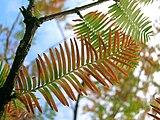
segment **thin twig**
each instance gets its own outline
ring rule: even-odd
[[[20,12],[19,12],[13,24],[12,25],[12,26],[6,39],[6,45],[5,50],[4,59],[7,63],[8,62],[7,55],[7,53],[9,45],[9,40],[11,36],[16,25],[18,21],[20,16]]]
[[[77,118],[78,110],[80,98],[80,94],[78,94],[77,100],[75,106],[74,112],[74,116],[73,120],[76,120]]]
[[[64,41],[65,39],[65,35],[61,26],[60,25],[58,20],[56,20],[57,27],[58,27],[61,34],[63,38]]]
[[[77,99],[74,110],[74,113],[73,120],[77,120],[78,109],[80,100],[80,96],[81,97],[79,93]],[[82,86],[84,86],[84,80],[82,83]]]
[[[42,17],[39,19],[41,23],[54,19],[60,17],[75,13],[78,11],[81,11],[94,6],[102,3],[107,1],[109,0],[101,0],[103,1],[99,1],[89,4],[79,7],[73,8],[75,9],[68,10],[61,12],[57,13]]]

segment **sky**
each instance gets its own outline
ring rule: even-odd
[[[55,44],[59,42],[63,41],[63,37],[61,35],[60,31],[59,31],[56,23],[55,20],[52,20],[52,21],[45,23],[39,28],[36,35],[35,36],[36,40],[34,45],[32,46],[28,55],[25,61],[26,66],[28,64],[36,58],[38,53],[40,54],[46,50],[47,50],[48,47],[52,47]],[[16,18],[17,14],[19,13],[19,9],[22,5],[26,6],[28,2],[27,0],[1,0],[0,3],[0,24],[4,24],[4,25],[9,27],[10,28]],[[143,8],[144,14],[147,16],[153,21],[160,16],[160,12],[158,8],[159,4],[160,6],[160,1],[158,2],[156,2],[151,5],[144,7]],[[58,109],[61,111],[59,112],[57,117],[56,118],[57,120],[60,118],[63,120],[69,120],[72,118],[73,114],[71,108],[66,107],[62,106],[64,107]],[[92,0],[78,0],[78,2],[75,0],[67,0],[65,7],[68,9],[74,8],[75,6],[79,6],[83,4],[89,3]],[[98,6],[82,11],[82,14],[85,14],[87,12],[98,9],[100,11],[107,11],[106,6],[107,6],[111,3],[105,3],[101,5],[101,7]],[[154,41],[147,43],[152,46],[153,46],[160,43],[160,40],[157,38],[160,38],[160,36],[157,36],[154,40]],[[81,117],[77,120],[88,120],[89,113],[86,115],[82,115],[81,112],[83,111],[80,111],[79,114]],[[71,31],[66,31],[64,35],[68,37],[66,38],[73,37],[73,32]],[[78,16],[76,15],[69,15],[69,18],[67,18],[68,22],[71,22],[72,24],[72,19],[73,19]],[[61,25],[63,27],[65,23],[66,22],[62,22]],[[82,100],[80,104],[83,104],[84,100],[83,102]],[[159,75],[158,73],[157,77]],[[66,118],[68,119],[63,119]]]

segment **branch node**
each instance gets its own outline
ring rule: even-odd
[[[24,17],[24,23],[28,23],[26,22],[29,21],[29,19],[33,17],[31,12],[27,10],[23,5],[21,9],[20,7],[20,10],[22,14]]]
[[[20,10],[24,17],[24,21],[22,21],[26,24],[30,24],[30,25],[35,23],[37,27],[40,27],[41,21],[37,18],[33,16],[31,10],[30,12],[27,7],[27,10],[23,5],[21,9],[20,7]]]
[[[78,7],[75,8],[75,14],[76,12],[78,16],[82,19],[83,19],[83,17],[80,12]]]

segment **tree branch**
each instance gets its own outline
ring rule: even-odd
[[[10,71],[8,76],[7,77],[6,81],[3,86],[4,87],[0,88],[0,118],[2,117],[4,109],[5,104],[6,104],[12,99],[13,95],[12,96],[12,91],[14,87],[15,79],[16,74],[17,74],[20,67],[22,65],[25,58],[28,53],[29,49],[30,49],[32,40],[35,33],[35,32],[39,26],[40,23],[39,22],[37,18],[33,16],[31,11],[29,11],[31,8],[28,10],[26,10],[23,6],[20,10],[22,13],[24,17],[24,22],[26,25],[26,30],[23,39],[21,40],[16,52],[16,55],[14,60]]]
[[[30,11],[31,13],[33,12],[34,4],[35,0],[28,0],[29,2],[29,4],[27,8],[27,11]],[[33,15],[34,14],[32,14],[32,15]]]
[[[102,3],[107,1],[109,0],[101,0],[103,1],[99,1],[89,4],[79,7],[77,7],[73,9],[61,12],[49,15],[50,16],[46,16],[42,17],[39,19],[41,23],[54,19],[60,17],[75,13],[77,13],[77,11],[81,11],[94,6]]]

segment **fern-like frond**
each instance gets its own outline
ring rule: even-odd
[[[114,26],[115,22],[108,17],[107,14],[103,14],[102,12],[94,11],[95,12],[91,12],[83,16],[83,19],[80,19],[72,20],[78,24],[75,24],[74,27],[74,31],[78,38],[80,38],[82,36],[87,36],[89,33],[90,37],[91,45],[92,45],[96,48],[98,48],[98,43],[97,38],[98,40],[98,34],[100,34],[102,38],[102,39],[107,40],[108,40],[109,36],[109,29],[113,30],[112,31],[113,36],[116,29],[117,31],[118,29],[119,28]],[[107,44],[107,41],[104,41],[105,44]]]
[[[150,22],[147,17],[144,16],[141,12],[140,8],[137,7],[138,3],[134,0],[119,0],[114,4],[109,7],[109,9],[108,13],[110,13],[111,17],[111,18],[115,20],[117,25],[121,27],[127,34],[132,36],[134,40],[141,40],[145,42],[146,41],[148,41],[150,35],[152,34]]]
[[[152,109],[155,114],[151,113],[153,114],[149,113],[147,113],[155,119],[158,120],[160,120],[160,116],[159,118],[160,114],[160,108],[158,107],[160,104],[160,98],[156,98],[155,100],[157,103],[157,105],[151,105]]]
[[[103,39],[98,34],[98,50],[91,44],[91,39],[89,35],[86,37],[81,36],[80,42],[75,39],[70,39],[70,47],[65,40],[64,44],[59,44],[59,49],[57,48],[54,49],[54,53],[52,49],[49,49],[49,57],[44,53],[42,58],[39,54],[36,60],[37,68],[37,77],[30,77],[27,71],[26,67],[23,66],[19,73],[17,77],[17,84],[15,88],[20,100],[24,103],[28,111],[34,113],[34,108],[32,103],[34,103],[37,108],[42,111],[36,96],[35,92],[39,91],[45,99],[52,109],[58,111],[53,95],[58,98],[58,99],[63,105],[70,106],[64,94],[64,91],[72,100],[76,101],[75,90],[81,95],[88,95],[85,89],[81,83],[82,79],[86,85],[93,91],[100,91],[96,85],[88,75],[89,73],[93,77],[100,83],[108,88],[115,83],[119,84],[119,80],[116,74],[116,70],[125,75],[128,75],[127,72],[130,68],[134,68],[138,63],[138,57],[140,45],[133,41],[131,37],[127,36],[119,31],[115,31],[114,37],[112,33],[113,32],[110,28],[109,33],[109,39],[107,45],[109,46],[106,46]]]
[[[0,61],[0,88],[3,87],[3,83],[4,84],[10,70],[9,65],[8,63],[4,64],[2,63],[4,62]]]

